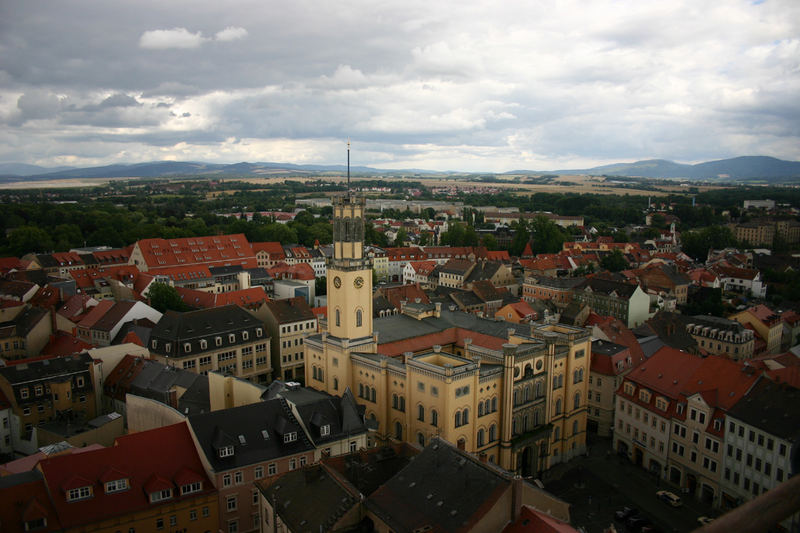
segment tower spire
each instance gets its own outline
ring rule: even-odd
[[[350,189],[350,142],[348,138],[347,145],[347,186],[348,192]]]

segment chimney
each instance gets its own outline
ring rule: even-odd
[[[406,365],[413,356],[413,352],[409,351],[403,353],[403,361]]]
[[[173,388],[168,391],[168,404],[172,407],[176,409],[177,409],[178,405],[177,391]]]

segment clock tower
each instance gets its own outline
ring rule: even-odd
[[[364,222],[365,198],[348,190],[344,195],[333,197],[333,236],[334,256],[328,268],[327,277],[328,312],[328,332],[330,336],[351,341],[373,337],[372,320],[372,271],[370,261],[364,254]]]

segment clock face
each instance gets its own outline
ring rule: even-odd
[[[355,278],[354,282],[354,286],[357,288],[361,288],[362,287],[364,283],[364,279],[363,278],[359,276],[360,277]]]
[[[337,277],[334,278],[334,285],[336,288],[340,288],[342,283],[341,280],[341,278],[337,276]]]

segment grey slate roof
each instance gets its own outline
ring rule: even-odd
[[[314,449],[313,445],[308,439],[285,399],[277,398],[244,406],[191,416],[187,418],[201,448],[214,471],[218,472],[273,460],[283,457],[297,454]],[[234,446],[234,455],[220,459],[218,452],[220,443],[229,443]],[[284,442],[284,435],[296,431],[297,439],[291,442]],[[240,443],[239,435],[244,436],[244,444]],[[266,432],[266,439],[262,431]]]
[[[286,299],[272,300],[265,303],[278,324],[284,324],[317,319],[304,297],[295,297]]]
[[[0,323],[0,328],[8,328],[7,330],[11,336],[15,335],[24,337],[42,320],[46,317],[48,311],[42,308],[29,306],[18,314],[14,319],[6,322]]]
[[[800,442],[800,390],[785,384],[776,383],[762,376],[746,395],[729,410],[727,414],[777,437],[793,442]]]
[[[581,284],[586,280],[582,277],[570,278],[555,278],[542,276],[540,277],[535,277],[538,285],[545,287],[556,289],[569,290]]]
[[[589,287],[592,292],[609,295],[615,291],[619,298],[626,300],[632,296],[638,286],[626,283],[594,277],[586,279],[584,282],[574,287],[578,290],[585,290]]]
[[[6,367],[0,367],[0,375],[7,379],[9,383],[14,384],[45,379],[50,377],[83,372],[88,372],[90,367],[93,363],[91,356],[87,353],[82,353],[73,355],[25,363],[18,364]],[[88,386],[91,386],[91,380],[86,380]]]
[[[366,499],[366,507],[378,516],[394,531],[412,531],[429,526],[432,531],[462,531],[465,524],[474,523],[475,519],[486,512],[486,506],[495,502],[506,490],[510,490],[511,480],[494,467],[483,463],[443,441],[435,439],[404,468]]]
[[[507,337],[507,329],[512,329],[521,334],[530,335],[530,326],[482,318],[472,314],[442,309],[440,318],[430,317],[419,320],[400,314],[374,319],[372,328],[379,333],[378,341],[382,344],[439,332],[455,327],[462,328],[497,337]]]

